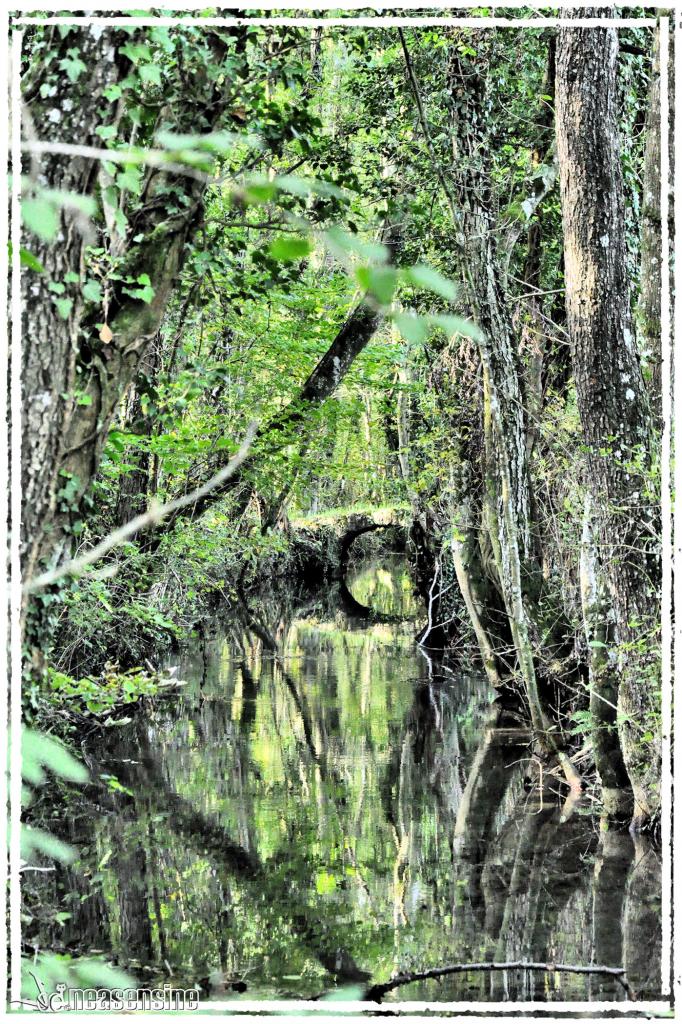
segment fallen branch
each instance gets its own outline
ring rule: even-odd
[[[372,986],[365,994],[365,1000],[379,1002],[390,991],[400,986],[414,982],[474,971],[525,970],[582,974],[602,974],[614,977],[624,989],[630,999],[634,999],[634,995],[627,980],[625,968],[619,967],[611,967],[600,965],[573,965],[516,961],[498,963],[484,962],[452,965],[409,974],[400,974],[385,983]]]
[[[23,588],[28,593],[50,586],[67,575],[78,575],[89,565],[98,560],[115,547],[120,545],[148,526],[159,523],[164,518],[182,508],[196,503],[233,476],[246,457],[257,431],[258,424],[254,421],[248,427],[240,448],[225,466],[201,486],[186,494],[165,504],[151,507],[148,511],[137,516],[121,527],[111,533],[99,543],[79,557],[73,559],[28,581]]]

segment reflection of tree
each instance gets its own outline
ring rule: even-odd
[[[630,835],[609,831],[601,834],[594,866],[592,921],[592,961],[607,964],[624,964],[623,952],[624,924],[623,913],[627,878],[633,866],[634,846]],[[593,978],[590,985],[590,997],[596,1000],[608,998],[610,990],[603,978]],[[629,979],[634,984],[634,976]]]
[[[661,924],[661,865],[660,854],[645,836],[639,835],[634,837],[634,857],[625,889],[625,898],[623,912],[623,954],[625,965],[635,990],[639,993],[656,993],[660,991],[661,982],[660,971],[662,933]]]
[[[140,964],[148,964],[155,960],[152,939],[152,930],[149,909],[150,882],[145,848],[135,832],[126,828],[118,838],[113,857],[113,868],[119,880],[118,891],[118,901],[119,948],[122,961],[126,966],[136,961]]]
[[[282,994],[311,994],[324,987],[326,970],[340,980],[387,979],[395,969],[410,973],[449,962],[523,959],[580,963],[625,961],[635,986],[649,992],[658,953],[650,938],[657,916],[647,902],[657,885],[655,860],[628,858],[629,839],[605,835],[600,846],[590,820],[577,814],[565,822],[551,793],[543,805],[523,788],[524,733],[507,729],[504,710],[480,717],[487,698],[486,681],[406,653],[398,632],[376,624],[362,631],[339,629],[339,622],[303,621],[265,603],[258,608],[257,629],[244,616],[234,628],[234,643],[207,644],[202,655],[200,688],[186,687],[177,703],[158,704],[128,728],[112,731],[101,761],[133,793],[90,791],[86,799],[106,803],[73,836],[93,874],[100,863],[103,889],[75,908],[63,931],[68,946],[79,935],[123,958],[161,966],[167,959],[177,978],[197,979],[218,968],[267,986]],[[506,973],[414,982],[401,998],[536,997],[554,983],[552,976]],[[560,979],[572,996],[616,997],[615,989],[600,978]],[[574,909],[581,914],[582,930],[569,921]],[[623,921],[623,939],[612,921]],[[192,678],[190,663],[180,674]]]
[[[230,837],[223,826],[204,815],[192,804],[172,789],[151,750],[146,734],[139,729],[140,759],[137,764],[125,770],[126,784],[131,790],[144,793],[143,802],[147,815],[158,817],[161,812],[175,834],[184,838],[202,855],[209,856],[221,871],[247,884],[244,892],[265,906],[257,909],[266,915],[292,903],[289,888],[291,881],[286,862],[262,863],[254,852],[246,850]],[[338,944],[338,938],[303,902],[297,903],[297,911],[291,915],[291,924],[294,935],[327,970],[342,981],[365,980],[370,975],[358,969],[349,953]],[[218,915],[226,924],[230,920],[226,898],[229,887],[223,880],[220,886],[223,900],[218,909]],[[223,937],[219,941],[222,952],[227,950]],[[150,951],[147,962],[153,959]]]

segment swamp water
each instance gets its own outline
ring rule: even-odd
[[[368,984],[449,963],[524,960],[556,963],[624,965],[637,996],[655,997],[660,987],[660,853],[644,839],[600,833],[587,805],[562,822],[561,801],[524,790],[527,751],[519,730],[502,729],[485,677],[433,661],[414,644],[416,610],[403,564],[393,556],[359,569],[349,585],[355,600],[375,612],[370,620],[342,611],[343,602],[271,610],[264,604],[240,619],[222,619],[176,663],[185,687],[108,733],[108,744],[89,754],[90,770],[105,781],[69,809],[69,840],[80,850],[77,864],[57,871],[69,918],[49,940],[71,950],[106,952],[144,981],[182,986],[201,983],[207,997],[243,999],[309,998],[343,985],[347,998],[358,998]],[[511,971],[463,974],[409,984],[388,994],[384,1000],[622,1000],[625,991],[609,976]]]

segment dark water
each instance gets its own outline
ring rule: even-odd
[[[525,792],[525,734],[502,726],[487,683],[481,675],[436,665],[413,644],[415,606],[408,580],[398,561],[361,569],[350,583],[355,600],[404,621],[364,622],[329,603],[293,609],[260,606],[223,621],[176,663],[186,685],[125,726],[110,730],[106,752],[91,756],[92,774],[109,777],[70,811],[70,840],[80,849],[80,862],[57,875],[71,916],[50,940],[73,950],[111,952],[140,977],[184,985],[200,982],[213,998],[309,998],[343,985],[349,999],[394,975],[457,962],[528,960],[555,963],[624,965],[637,995],[655,997],[660,985],[660,856],[645,840],[600,833],[587,803],[563,822],[561,799]],[[621,1000],[625,992],[608,977],[508,971],[464,974],[406,985],[385,997],[391,1000]]]

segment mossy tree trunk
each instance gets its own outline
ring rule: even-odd
[[[34,186],[93,200],[98,214],[91,225],[71,203],[60,206],[56,238],[26,237],[23,242],[44,268],[41,274],[26,269],[22,274],[22,325],[23,339],[22,561],[25,580],[68,557],[82,502],[99,466],[104,443],[120,402],[160,326],[183,263],[187,245],[202,214],[205,187],[203,179],[148,167],[136,201],[120,186],[116,211],[108,189],[113,180],[100,162],[87,156],[56,154],[27,158],[25,166]],[[21,82],[25,106],[24,122],[29,142],[38,129],[41,143],[102,147],[98,129],[109,120],[120,117],[108,95],[133,67],[121,44],[130,43],[130,33],[92,28],[76,28],[63,35],[50,28],[40,61],[34,57]],[[210,132],[223,118],[230,93],[224,82],[218,85],[205,68],[187,75],[182,116],[174,128],[200,134]],[[102,299],[93,300],[83,287],[88,273],[87,248],[100,241],[103,255]],[[229,35],[207,34],[208,45],[218,66],[241,44],[240,29]],[[153,291],[148,302],[130,294],[125,281],[146,273]],[[87,72],[74,79],[60,69],[76,52]],[[34,631],[41,632],[34,603],[31,618]],[[108,260],[114,260],[118,273],[107,278]],[[159,111],[157,128],[164,126],[164,110]],[[55,287],[62,300],[61,310],[55,300]],[[169,194],[179,197],[176,206],[168,201]]]
[[[557,757],[572,788],[579,789],[580,779],[564,751],[540,689],[534,653],[539,632],[534,617],[541,575],[536,541],[533,532],[533,512],[527,441],[528,434],[524,382],[512,317],[505,290],[504,260],[497,243],[499,231],[494,204],[492,182],[483,156],[491,146],[486,108],[488,82],[477,63],[461,56],[453,45],[450,60],[448,90],[451,97],[453,150],[459,169],[456,192],[460,213],[457,258],[468,289],[467,295],[478,329],[477,341],[483,379],[483,521],[493,550],[495,566],[532,722],[540,749]],[[476,40],[478,59],[487,55],[492,43],[482,36]],[[484,661],[490,660],[488,651],[482,650]]]
[[[660,684],[649,637],[659,618],[659,569],[657,503],[654,486],[657,446],[652,415],[633,332],[626,258],[624,195],[617,124],[617,33],[614,28],[562,28],[557,44],[557,136],[563,214],[567,316],[578,405],[587,451],[589,481],[597,525],[599,550],[614,616],[614,639],[619,648],[621,680],[618,697],[621,746],[635,796],[635,824],[642,824],[655,815],[659,804],[660,744],[656,693]]]

